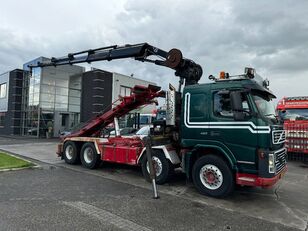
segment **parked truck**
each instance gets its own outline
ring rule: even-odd
[[[183,58],[181,51],[177,49],[173,49],[167,52],[146,43],[133,45],[113,46],[73,53],[61,58],[52,58],[50,62],[40,63],[30,68],[62,65],[105,60],[128,58],[132,57],[139,61],[148,62],[167,67],[175,70],[175,75],[180,78],[178,90],[170,84],[168,92],[162,91],[159,87],[153,86],[144,87],[138,86],[134,87],[130,96],[126,96],[120,99],[121,103],[90,121],[82,128],[63,138],[58,147],[57,153],[69,164],[76,164],[80,161],[87,168],[96,168],[101,161],[112,162],[134,165],[140,165],[145,178],[149,180],[149,167],[145,152],[145,143],[138,137],[102,137],[104,128],[112,122],[118,131],[117,118],[140,106],[151,103],[157,97],[166,97],[166,119],[154,122],[151,130],[153,157],[157,183],[162,184],[166,182],[172,174],[175,168],[179,167],[194,184],[200,193],[215,197],[221,197],[229,195],[233,191],[235,184],[242,185],[268,187],[273,185],[282,177],[286,170],[286,150],[284,146],[285,139],[283,127],[275,116],[275,111],[272,100],[275,96],[267,87],[266,81],[256,79],[255,70],[251,68],[246,68],[244,74],[231,76],[227,73],[221,72],[219,78],[209,76],[213,83],[198,84],[202,74],[202,69],[200,65],[189,59]],[[157,60],[149,59],[149,56],[159,56]]]
[[[279,116],[284,122],[284,128],[286,132],[286,147],[288,151],[288,155],[290,159],[302,160],[308,162],[308,96],[303,96],[299,97],[285,97],[280,100],[277,105],[277,109]]]

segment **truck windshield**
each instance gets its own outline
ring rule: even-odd
[[[285,111],[281,112],[280,110],[279,115],[279,116],[283,118],[285,120],[308,120],[308,109],[286,109]]]
[[[256,105],[261,115],[262,115],[269,118],[275,118],[276,116],[275,108],[273,102],[271,98],[264,96],[263,96],[259,94],[253,94],[253,98]]]

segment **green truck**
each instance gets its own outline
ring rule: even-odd
[[[183,168],[188,178],[192,179],[198,190],[202,193],[213,196],[224,196],[232,192],[235,184],[242,185],[268,187],[276,183],[286,171],[286,150],[284,146],[285,138],[285,133],[282,125],[277,118],[272,100],[275,96],[266,87],[265,82],[255,81],[252,69],[246,69],[246,73],[240,76],[230,77],[225,73],[221,79],[213,79],[214,83],[186,86],[183,92],[180,132],[181,136],[181,148],[186,149]]]
[[[54,66],[106,60],[129,58],[171,68],[180,79],[178,90],[170,85],[167,92],[161,91],[159,87],[153,86],[145,87],[135,86],[130,96],[122,97],[120,104],[90,121],[81,128],[62,138],[58,146],[57,154],[63,158],[68,164],[75,164],[81,162],[84,167],[91,168],[97,167],[101,161],[135,165],[140,165],[145,178],[149,180],[149,166],[146,155],[145,142],[139,137],[121,137],[119,133],[118,118],[140,106],[152,103],[154,98],[166,96],[166,119],[154,121],[151,130],[153,160],[157,183],[162,184],[166,182],[172,174],[175,168],[180,167],[187,177],[192,180],[197,189],[203,194],[215,197],[223,197],[229,195],[234,189],[235,185],[269,187],[275,184],[283,175],[286,171],[287,167],[286,163],[285,134],[281,123],[276,116],[272,100],[275,96],[268,88],[268,82],[259,77],[252,68],[246,68],[243,75],[231,76],[227,73],[221,72],[219,78],[209,76],[213,83],[199,84],[202,73],[202,69],[200,65],[189,59],[183,58],[182,53],[177,49],[172,49],[167,52],[146,43],[132,45],[118,46],[111,46],[69,54],[60,58],[53,58],[48,62],[30,66],[30,68],[42,68],[46,66]],[[102,130],[113,122],[116,132],[116,137],[102,137]],[[148,59],[149,56],[158,56],[158,60]]]

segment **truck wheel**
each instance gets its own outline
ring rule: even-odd
[[[156,171],[156,183],[159,184],[163,184],[168,181],[169,178],[172,174],[174,170],[173,166],[165,156],[165,155],[162,151],[158,150],[153,150],[153,156],[152,156],[154,164],[154,167]],[[147,157],[144,153],[144,157],[142,158],[141,165],[143,175],[147,181],[151,182],[149,171],[149,165],[147,159]]]
[[[94,169],[98,167],[101,161],[100,159],[100,155],[97,154],[96,149],[93,143],[85,143],[82,147],[80,155],[81,162],[83,166],[90,169]]]
[[[64,159],[67,164],[75,164],[79,163],[79,151],[77,147],[75,142],[70,141],[66,141],[63,148]]]
[[[192,174],[193,181],[195,186],[201,194],[208,195],[214,197],[224,197],[232,193],[234,189],[234,177],[232,172],[227,164],[224,160],[217,156],[213,155],[207,155],[197,159],[193,167]]]

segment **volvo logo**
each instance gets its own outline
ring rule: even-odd
[[[285,136],[285,131],[281,132],[279,137],[278,142],[280,142],[284,140]]]

